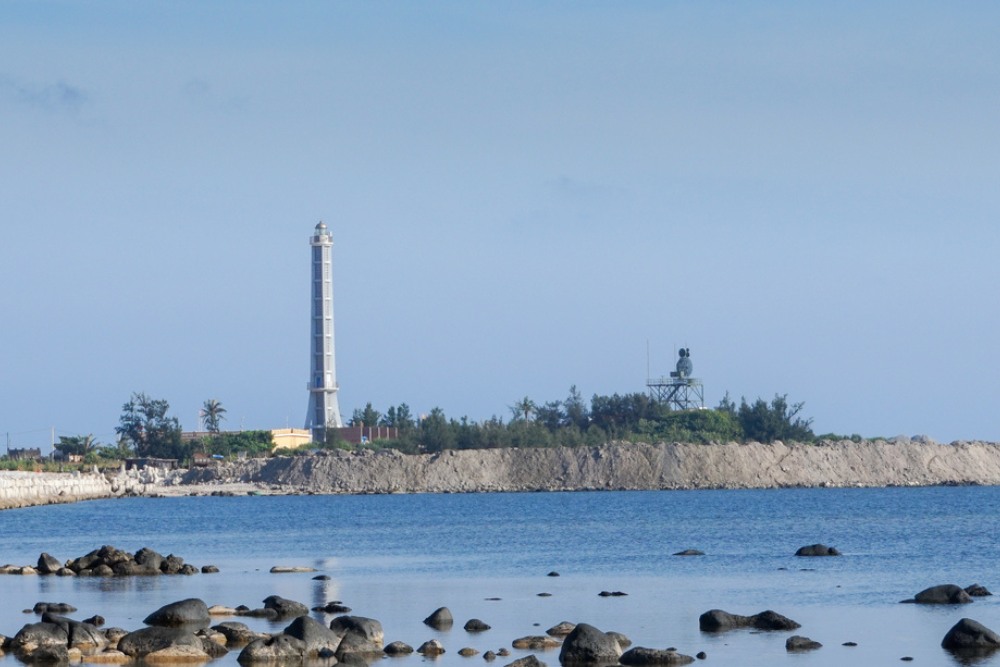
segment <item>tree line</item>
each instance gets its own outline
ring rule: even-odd
[[[484,449],[510,447],[594,446],[614,441],[717,443],[739,441],[772,442],[776,440],[809,442],[815,439],[810,420],[800,416],[804,403],[789,403],[786,395],[777,395],[770,401],[741,399],[738,406],[727,394],[716,408],[676,411],[642,393],[594,395],[587,402],[574,385],[565,399],[538,403],[526,396],[508,406],[510,419],[494,416],[483,421],[449,418],[439,406],[417,418],[405,402],[380,412],[369,403],[352,413],[351,426],[392,427],[398,437],[367,444],[374,447],[396,449],[408,453],[433,452],[451,449]],[[272,444],[270,431],[222,432],[220,426],[226,411],[217,399],[208,399],[200,412],[207,433],[184,440],[178,418],[169,415],[169,402],[137,392],[122,406],[115,445],[101,445],[91,435],[64,437],[55,446],[60,453],[80,455],[87,463],[105,459],[144,457],[190,460],[195,452],[226,457],[242,452],[252,456],[270,452]],[[343,440],[338,429],[327,428],[325,442],[315,444],[320,448],[354,448]]]
[[[789,403],[786,395],[777,395],[769,402],[759,398],[752,402],[742,398],[738,406],[727,394],[716,408],[676,411],[640,392],[607,396],[594,394],[588,403],[574,385],[565,399],[538,403],[526,396],[509,406],[510,420],[495,416],[481,422],[450,418],[438,407],[417,420],[406,403],[390,407],[383,413],[373,407],[371,403],[353,413],[350,425],[371,427],[380,426],[398,428],[398,438],[378,441],[378,447],[398,449],[408,453],[441,451],[447,449],[480,449],[510,447],[542,447],[598,445],[612,441],[623,441],[716,443],[738,441],[772,442],[777,440],[812,442],[816,437],[811,428],[812,420],[801,417],[804,403]],[[336,430],[328,428],[326,446],[343,446]]]

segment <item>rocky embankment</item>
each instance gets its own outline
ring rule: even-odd
[[[846,441],[811,444],[756,443],[703,445],[685,444],[613,444],[600,447],[447,451],[423,455],[404,455],[394,451],[339,452],[313,456],[247,460],[178,473],[164,479],[159,491],[222,485],[243,485],[265,492],[294,493],[386,493],[692,489],[701,488],[752,488],[844,486],[916,486],[954,484],[1000,485],[1000,444],[969,442],[946,444],[900,438],[893,441],[859,442]]]
[[[704,445],[673,443],[647,444],[616,443],[598,447],[534,449],[455,450],[423,455],[405,455],[394,451],[322,452],[316,455],[225,462],[202,468],[166,472],[155,470],[130,471],[114,474],[0,473],[0,509],[128,495],[279,494],[332,494],[697,489],[701,488],[864,487],[952,485],[1000,485],[1000,444],[977,442],[935,443],[925,439],[896,438],[892,441],[799,443],[735,443]]]

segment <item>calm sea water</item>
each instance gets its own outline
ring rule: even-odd
[[[215,564],[222,572],[212,575],[114,579],[0,576],[0,633],[11,635],[36,616],[21,612],[39,601],[68,602],[78,607],[75,619],[101,613],[110,624],[137,630],[147,614],[166,603],[195,595],[210,604],[259,606],[265,596],[276,594],[315,606],[339,599],[358,615],[380,619],[388,641],[402,640],[416,647],[426,639],[440,638],[448,652],[434,662],[440,666],[478,664],[481,659],[457,656],[462,646],[494,651],[525,635],[538,634],[564,620],[623,632],[637,645],[708,653],[708,664],[824,666],[887,664],[911,655],[919,665],[959,665],[938,644],[957,619],[971,617],[1000,632],[1000,595],[955,608],[898,604],[930,585],[980,583],[1000,593],[1000,489],[989,487],[903,489],[793,489],[758,491],[704,491],[127,499],[0,511],[0,562],[32,565],[43,550],[65,561],[108,543],[133,552],[143,546],[178,555],[194,565]],[[790,633],[730,632],[711,636],[698,631],[698,615],[714,607],[747,615],[771,608],[802,623],[800,633],[825,644],[823,648],[807,654],[786,655],[783,643]],[[450,607],[457,621],[452,631],[436,632],[421,621],[440,605]],[[797,547],[818,542],[838,547],[843,558],[794,558]],[[272,565],[306,565],[332,578],[315,582],[312,574],[269,574]],[[461,627],[471,617],[493,625],[486,633],[468,634]],[[277,631],[287,624],[239,618],[258,630]],[[419,655],[390,661],[400,667],[409,667],[425,661]],[[703,550],[705,557],[678,557],[670,554],[690,547]],[[535,653],[549,665],[558,665],[558,650]],[[235,666],[235,653],[212,664]],[[621,597],[600,597],[604,590],[628,593]],[[504,664],[531,651],[514,651]],[[981,662],[1000,666],[1000,655]]]

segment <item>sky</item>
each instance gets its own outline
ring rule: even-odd
[[[198,428],[198,410],[209,397],[224,404],[227,430],[303,427],[308,399],[310,233],[323,220],[333,233],[337,367],[342,412],[407,403],[416,415],[440,406],[450,418],[511,418],[510,405],[526,395],[538,403],[564,399],[573,385],[585,396],[646,391],[646,379],[673,371],[678,347],[687,347],[710,408],[729,396],[800,401],[816,432],[999,441],[1000,278],[1000,4],[981,2],[501,2],[171,2],[12,0],[0,4],[0,432],[13,447],[48,445],[52,436],[93,434],[107,444],[133,391],[166,400],[186,431]]]

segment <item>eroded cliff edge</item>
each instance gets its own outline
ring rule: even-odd
[[[703,445],[672,443],[648,444],[615,443],[597,447],[532,449],[456,450],[420,455],[406,455],[393,451],[332,452],[315,455],[227,462],[204,468],[166,472],[151,469],[110,474],[0,473],[0,509],[132,495],[203,495],[215,493],[316,494],[423,493],[730,488],[926,486],[953,484],[1000,485],[1000,444],[979,442],[940,444],[924,440],[897,439],[893,441],[748,444],[735,443]]]
[[[221,464],[217,467],[193,470],[162,480],[167,486],[249,484],[273,491],[297,493],[402,493],[597,490],[639,490],[715,488],[753,488],[841,486],[913,486],[955,484],[1000,485],[1000,444],[973,442],[942,444],[924,441],[865,442],[840,441],[817,444],[641,444],[621,443],[596,447],[536,449],[454,450],[422,455],[405,455],[389,450],[381,452],[338,452],[320,456],[284,457]]]

